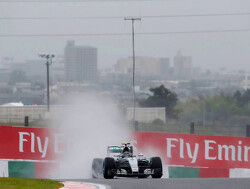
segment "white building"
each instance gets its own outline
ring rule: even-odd
[[[242,88],[246,90],[249,89],[250,89],[250,76],[247,74],[246,74],[244,79],[243,79],[241,84]]]

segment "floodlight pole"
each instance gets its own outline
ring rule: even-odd
[[[132,45],[133,61],[133,121],[134,129],[136,125],[135,124],[135,55],[134,40],[134,21],[139,21],[142,19],[138,17],[137,18],[133,17],[127,17],[125,18],[124,19],[124,20],[128,20],[132,22]]]
[[[49,85],[49,67],[52,63],[52,58],[56,57],[55,56],[54,54],[40,54],[39,56],[42,58],[46,58],[46,62],[45,64],[47,68],[47,110],[49,113],[50,109],[50,100]]]

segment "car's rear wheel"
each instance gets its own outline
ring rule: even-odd
[[[161,178],[163,174],[162,173],[162,162],[160,157],[152,157],[151,160],[151,168],[153,172],[152,177],[153,178]]]
[[[104,160],[103,165],[103,175],[105,179],[110,179],[114,178],[115,172],[115,162],[114,158],[108,157],[107,156]]]

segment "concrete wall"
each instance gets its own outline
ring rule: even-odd
[[[166,122],[165,115],[165,108],[163,107],[157,107],[155,108],[136,108],[135,113],[135,120],[139,122],[140,123],[152,123],[155,119],[159,119],[161,120],[165,123]],[[127,119],[129,120],[133,120],[133,108],[128,108],[127,111]]]
[[[47,106],[41,105],[29,105],[31,106],[13,107],[0,107],[0,123],[19,123],[24,122],[24,118],[25,116],[29,116],[29,120],[32,121],[47,118],[48,115],[47,110]],[[165,108],[158,107],[156,108],[136,108],[136,120],[140,123],[151,123],[156,119],[161,119],[165,124]],[[50,106],[50,117],[56,118],[59,113],[59,111],[64,109],[66,108],[70,108],[70,106],[59,106],[61,105],[56,106],[52,105],[54,106]],[[132,121],[133,117],[133,108],[128,108],[127,111],[127,119]]]
[[[13,107],[0,107],[0,123],[17,123],[24,122],[24,118],[25,116],[29,116],[29,120],[32,121],[46,118],[47,115],[48,117],[47,110],[47,106],[38,105],[40,106],[34,105],[29,105],[31,106]],[[58,108],[61,108],[61,106],[50,106],[50,115],[54,117],[57,113],[58,112]]]

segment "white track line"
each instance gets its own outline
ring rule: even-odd
[[[65,186],[59,189],[109,189],[109,187],[104,185],[93,183],[77,182],[69,182],[65,181],[67,182],[62,182],[64,185]]]
[[[94,183],[88,183],[88,182],[85,184],[90,184],[96,186],[97,186],[98,189],[109,189],[112,188],[106,185]]]

